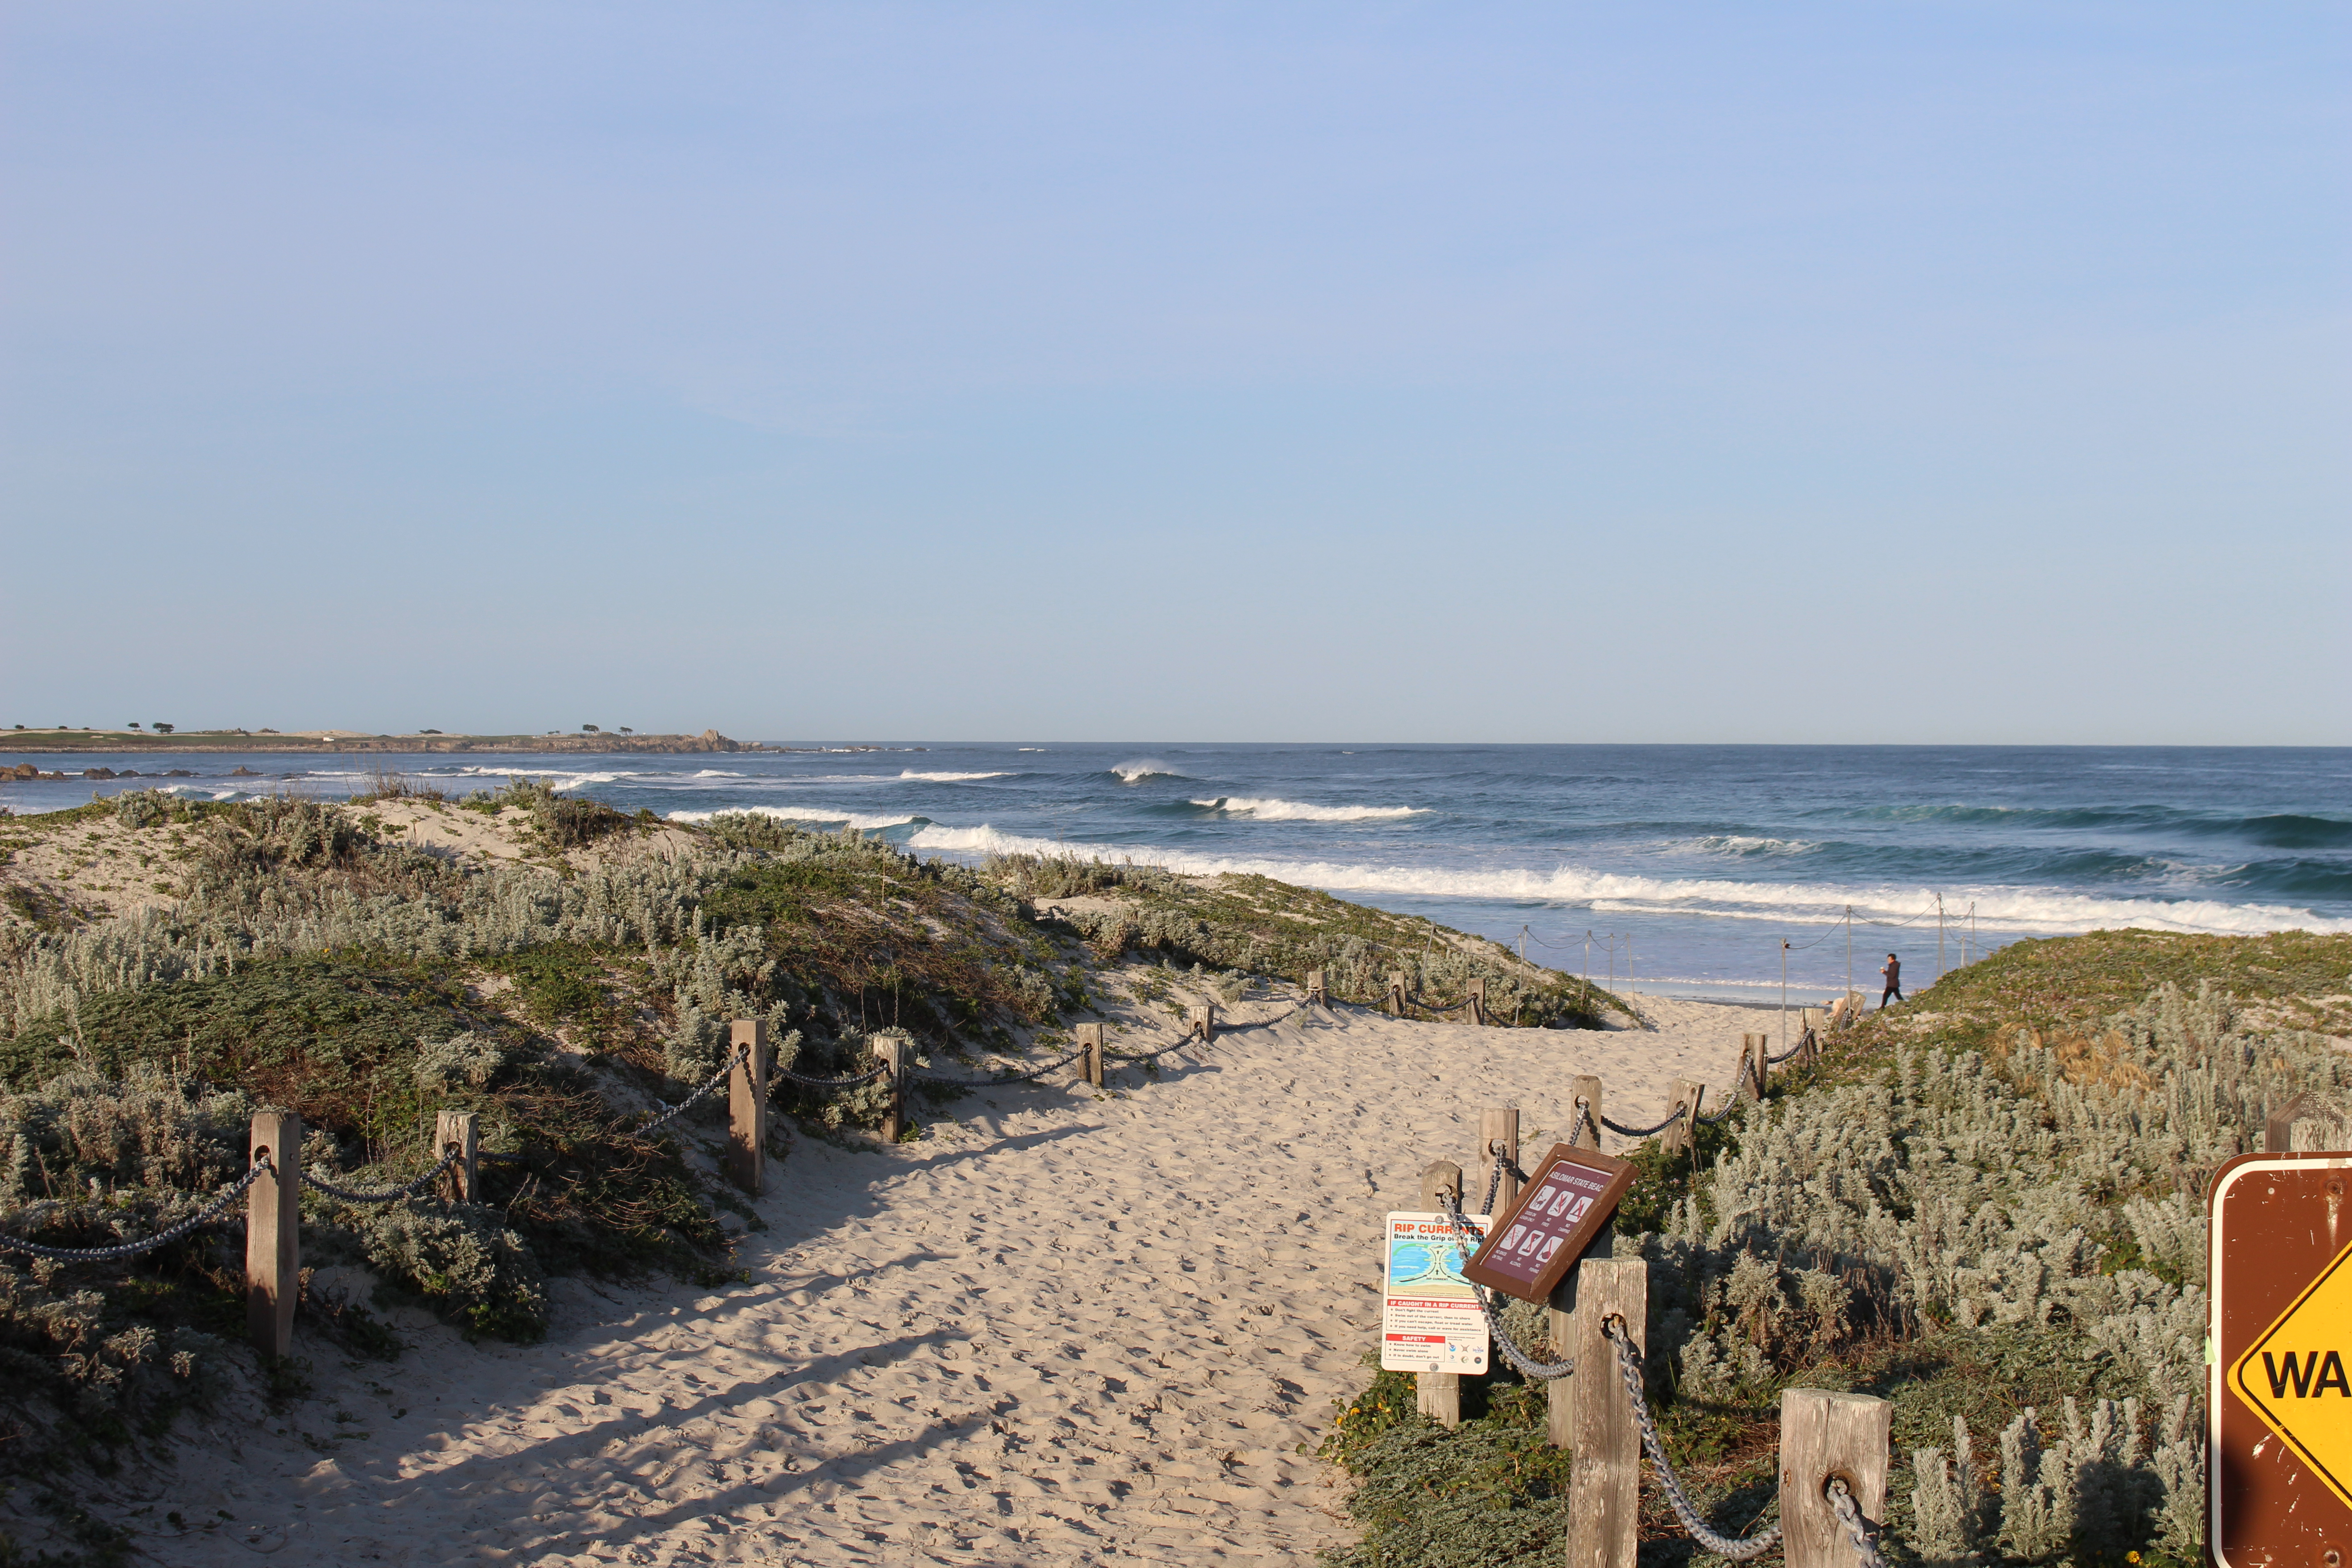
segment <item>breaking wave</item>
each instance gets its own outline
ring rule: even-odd
[[[1215,799],[1193,799],[1190,804],[1219,814],[1265,822],[1287,821],[1345,822],[1394,819],[1427,814],[1426,808],[1402,806],[1330,806],[1294,802],[1278,798],[1222,797]]]
[[[1526,868],[1445,868],[1309,860],[1189,856],[1147,846],[1072,844],[1002,833],[991,826],[949,827],[931,822],[910,837],[909,847],[955,854],[1020,853],[1125,857],[1181,873],[1259,875],[1338,892],[1587,906],[1601,910],[1828,924],[1852,905],[1857,921],[1934,925],[1934,892],[1906,888],[1740,882],[1604,873],[1568,865],[1547,871]],[[2255,934],[2293,928],[2321,933],[2352,932],[2352,919],[2323,919],[2302,908],[2197,899],[2111,898],[1995,887],[1952,889],[1943,889],[1947,910],[1957,918],[1972,900],[1979,926],[2015,933],[2058,933],[2126,927],[2199,934]]]

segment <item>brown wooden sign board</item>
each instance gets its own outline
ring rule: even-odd
[[[1508,1211],[1490,1226],[1486,1242],[1463,1270],[1464,1277],[1483,1286],[1530,1301],[1546,1302],[1570,1268],[1610,1221],[1622,1196],[1635,1177],[1635,1166],[1594,1150],[1557,1143],[1546,1155]]]
[[[2352,1152],[2266,1153],[2242,1155],[2221,1165],[2208,1192],[2210,1277],[2207,1557],[2220,1568],[2298,1568],[2352,1561]]]

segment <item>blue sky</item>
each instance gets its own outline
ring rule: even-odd
[[[2352,742],[2347,15],[2342,5],[443,5],[16,4],[0,14],[1,720],[383,729],[720,728],[749,738]]]

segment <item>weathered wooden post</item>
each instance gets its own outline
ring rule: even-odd
[[[1326,972],[1320,968],[1306,972],[1306,1005],[1328,1007],[1329,1004]]]
[[[763,1191],[767,1123],[768,1035],[764,1020],[740,1019],[731,1021],[729,1044],[730,1057],[739,1050],[745,1053],[730,1074],[730,1147],[727,1163],[730,1177],[748,1193],[756,1196]]]
[[[479,1202],[478,1117],[476,1113],[443,1110],[436,1115],[432,1153],[436,1163],[455,1147],[460,1157],[443,1175],[440,1187],[444,1197],[450,1202]]]
[[[881,1137],[886,1143],[895,1143],[900,1135],[904,1116],[907,1077],[911,1067],[911,1042],[894,1034],[875,1037],[870,1043],[873,1053],[888,1069],[885,1080],[889,1095],[888,1107],[885,1112],[881,1127]]]
[[[1852,1541],[1823,1492],[1832,1477],[1844,1479],[1864,1519],[1874,1527],[1884,1524],[1892,1409],[1890,1402],[1867,1395],[1806,1388],[1788,1388],[1781,1397],[1780,1509],[1787,1568],[1858,1568]]]
[[[1506,1162],[1498,1175],[1489,1209],[1492,1215],[1504,1214],[1517,1196],[1520,1184],[1518,1173],[1519,1114],[1517,1107],[1482,1109],[1480,1115],[1478,1155],[1468,1175],[1476,1185],[1478,1195],[1485,1201],[1486,1183],[1494,1173],[1498,1153]]]
[[[250,1125],[249,1158],[257,1163],[266,1156],[271,1164],[247,1189],[247,1328],[252,1342],[265,1356],[282,1357],[290,1353],[299,1274],[299,1193],[303,1124],[298,1113],[265,1110],[253,1115]]]
[[[1076,1026],[1076,1042],[1083,1047],[1087,1081],[1098,1089],[1104,1086],[1104,1026],[1100,1023],[1082,1023]]]
[[[1703,1107],[1705,1086],[1690,1080],[1679,1080],[1674,1085],[1672,1109],[1680,1109],[1681,1116],[1666,1128],[1661,1138],[1661,1151],[1669,1154],[1695,1149],[1696,1130]]]
[[[1570,1081],[1572,1101],[1582,1101],[1581,1107],[1572,1103],[1571,1110],[1575,1119],[1570,1142],[1572,1146],[1594,1149],[1601,1149],[1601,1121],[1603,1113],[1601,1081],[1597,1076],[1573,1076]]]
[[[1758,1079],[1758,1065],[1753,1043],[1756,1037],[1743,1033],[1736,1073],[1735,1099],[1762,1099],[1761,1089]]]
[[[1417,1410],[1449,1428],[1457,1426],[1461,1418],[1460,1374],[1447,1373],[1415,1373]],[[1463,1176],[1462,1169],[1450,1162],[1437,1161],[1425,1167],[1421,1179],[1421,1209],[1426,1212],[1444,1213],[1449,1197],[1456,1207],[1462,1202]]]
[[[1575,1457],[1569,1502],[1570,1568],[1634,1568],[1638,1542],[1641,1443],[1631,1395],[1621,1374],[1617,1346],[1603,1331],[1614,1320],[1633,1344],[1637,1363],[1646,1345],[1646,1263],[1640,1259],[1596,1258],[1589,1253],[1570,1271],[1571,1345],[1578,1371],[1553,1384],[1569,1384],[1573,1410],[1570,1446]]]
[[[1754,1035],[1751,1047],[1755,1094],[1759,1100],[1765,1098],[1769,1083],[1770,1036],[1767,1033],[1760,1032]]]
[[[1803,1059],[1809,1063],[1818,1062],[1821,1053],[1820,1037],[1824,1022],[1822,1008],[1808,1007],[1801,1010],[1801,1043],[1804,1053]]]
[[[1472,979],[1468,984],[1467,994],[1468,1021],[1475,1026],[1482,1026],[1487,1021],[1486,1000],[1486,979],[1482,976]]]
[[[1408,994],[1406,977],[1402,971],[1391,970],[1387,974],[1387,988],[1384,1005],[1392,1016],[1402,1016],[1406,1009]]]
[[[1192,1005],[1188,1013],[1187,1036],[1205,1043],[1213,1039],[1214,1026],[1214,1004]]]

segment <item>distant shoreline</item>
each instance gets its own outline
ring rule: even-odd
[[[0,752],[54,753],[152,753],[158,756],[210,752],[257,752],[342,754],[373,752],[677,753],[759,752],[782,749],[732,741],[713,729],[698,735],[613,733],[531,735],[478,735],[439,734],[372,735],[345,731],[277,732],[202,731],[167,736],[131,731],[0,731]]]

